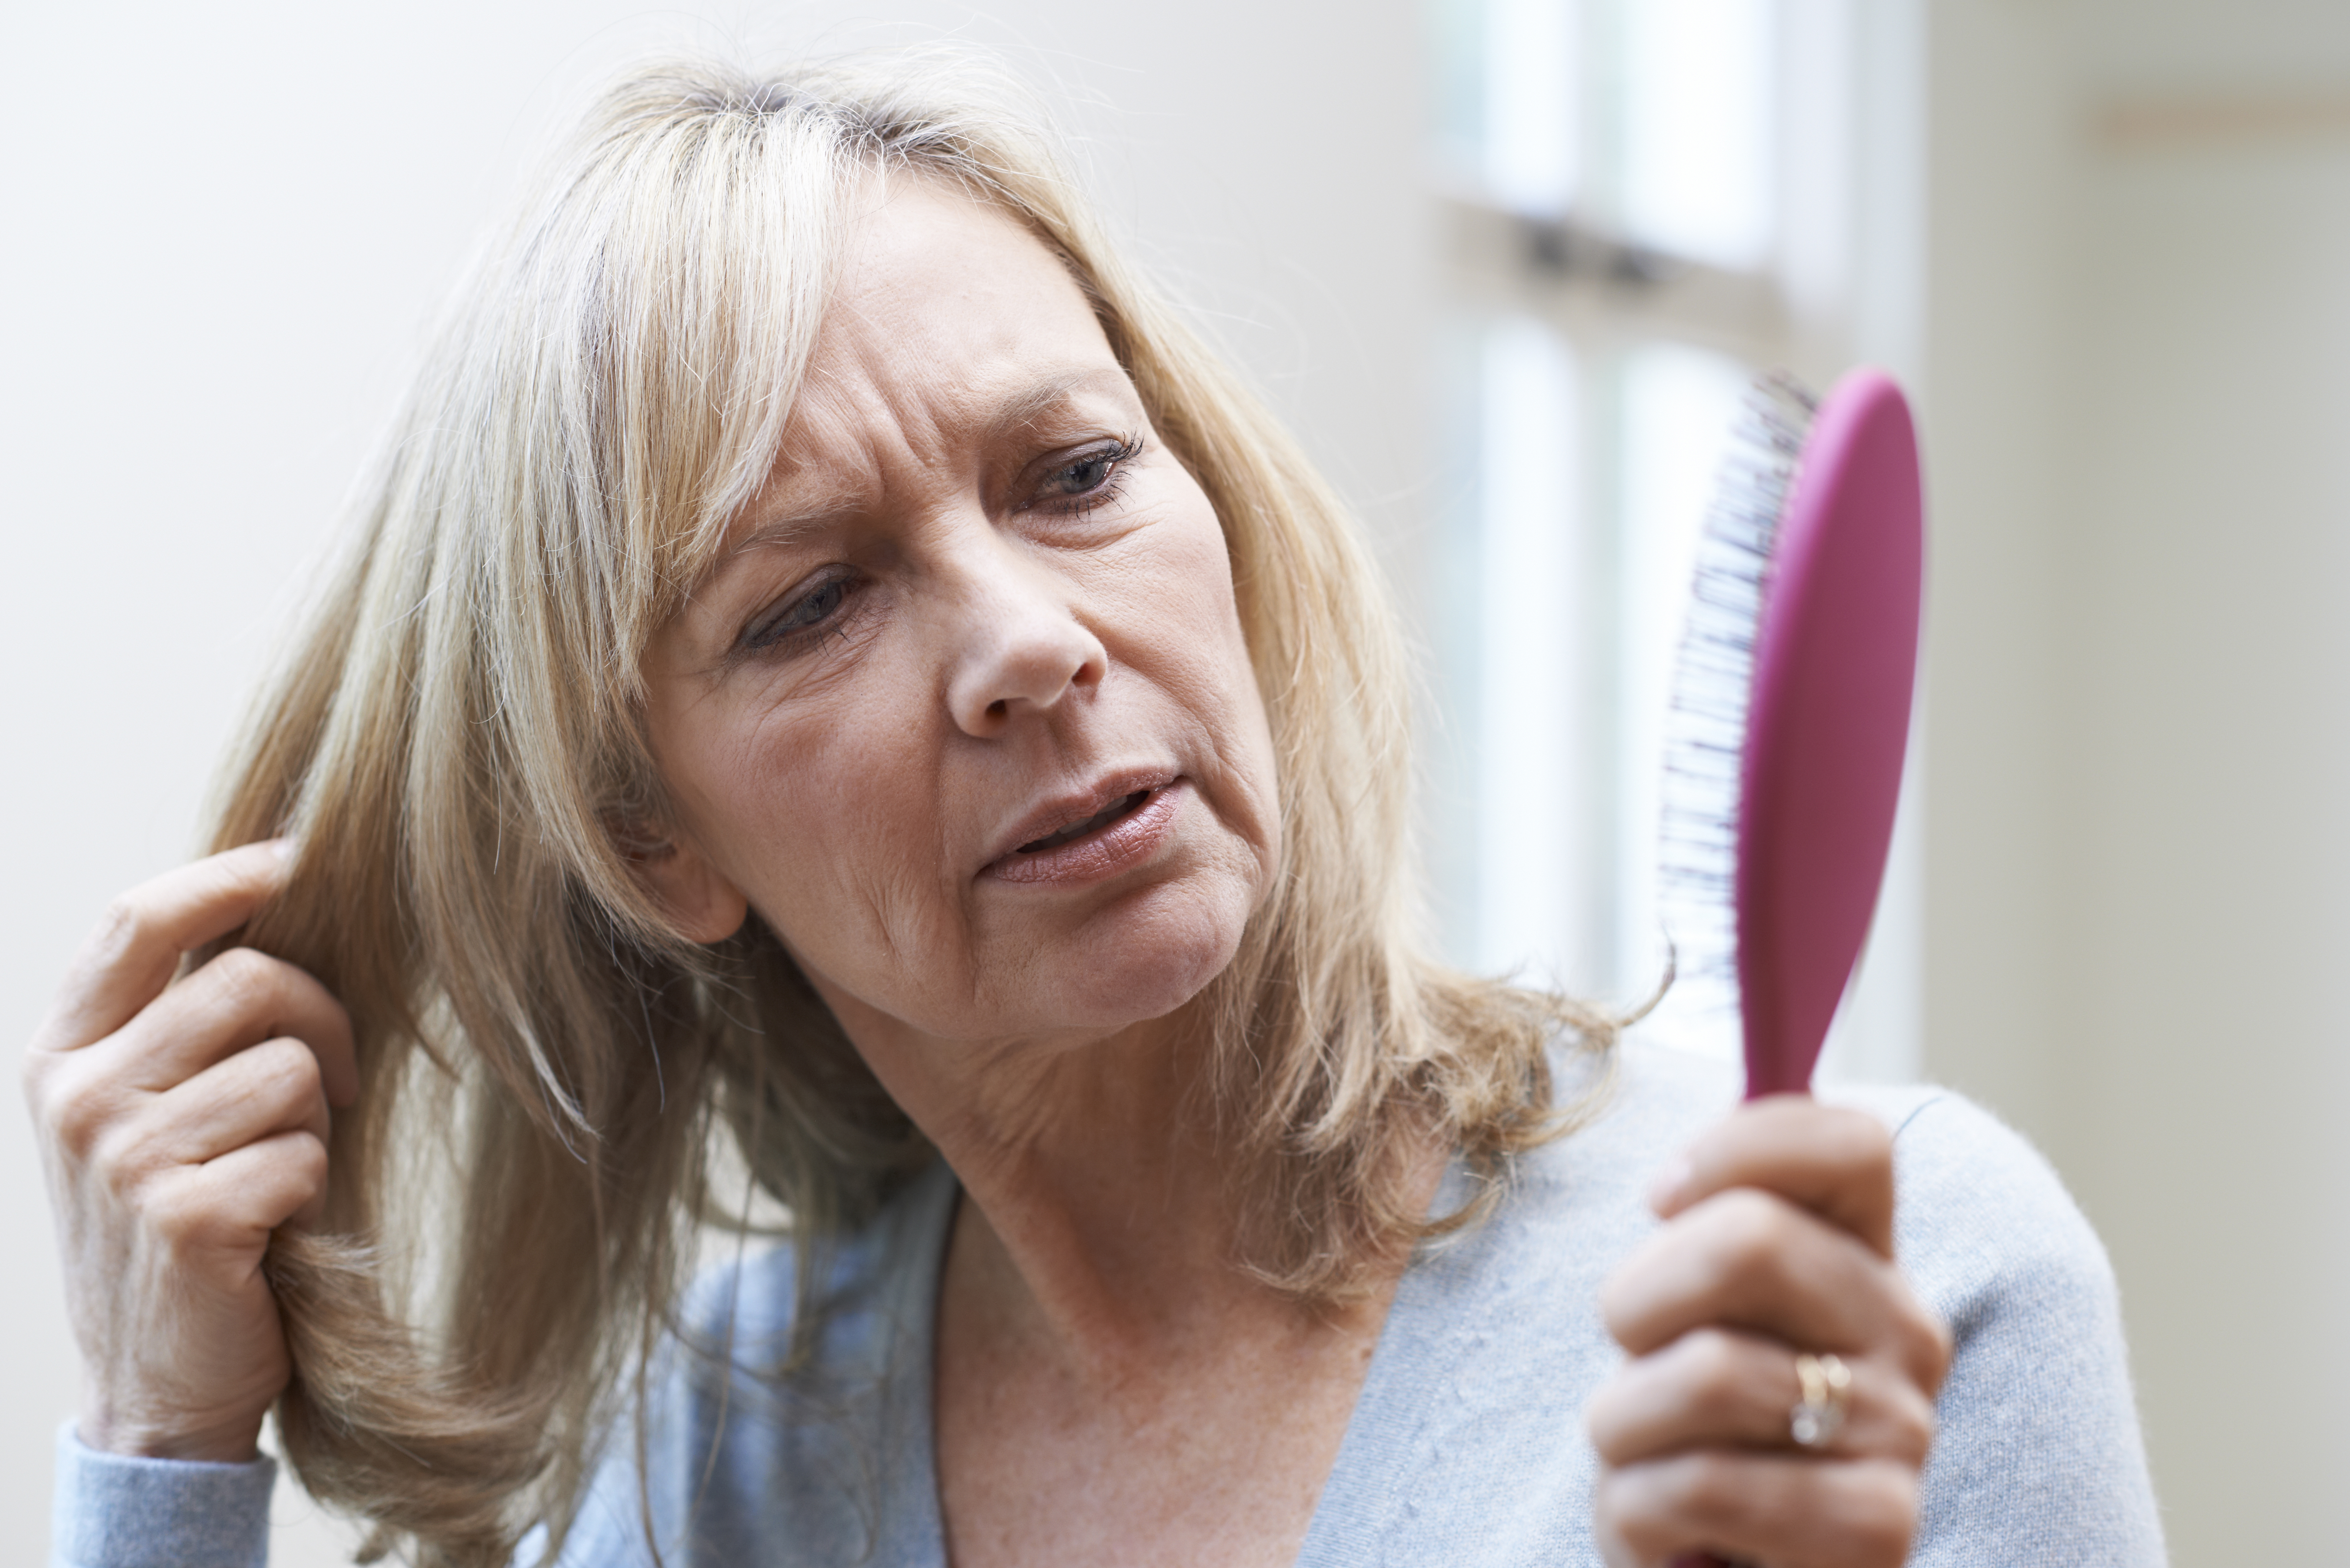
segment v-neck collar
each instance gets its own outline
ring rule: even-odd
[[[1425,1471],[1446,1426],[1457,1369],[1492,1337],[1483,1297],[1463,1288],[1490,1226],[1421,1245],[1400,1276],[1330,1473],[1326,1479],[1297,1558],[1296,1568],[1336,1568],[1372,1560],[1400,1515],[1417,1511],[1405,1478]],[[947,1561],[936,1449],[935,1352],[943,1264],[962,1188],[941,1159],[906,1192],[899,1234],[884,1254],[900,1262],[883,1294],[892,1332],[884,1378],[882,1451],[899,1461],[887,1469],[901,1481],[885,1484],[884,1511],[874,1561],[884,1568],[943,1568]],[[1451,1213],[1471,1198],[1473,1178],[1457,1158],[1449,1163],[1430,1212]]]
[[[1473,1256],[1488,1245],[1492,1227],[1480,1227],[1420,1244],[1408,1262],[1394,1293],[1336,1459],[1322,1489],[1296,1561],[1297,1568],[1340,1568],[1379,1560],[1401,1516],[1418,1511],[1407,1478],[1426,1473],[1449,1426],[1458,1371],[1490,1338],[1490,1303],[1461,1285],[1473,1271]],[[1453,1213],[1471,1198],[1475,1179],[1457,1157],[1449,1163],[1430,1213]]]

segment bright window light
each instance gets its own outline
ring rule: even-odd
[[[1848,306],[1855,43],[1862,0],[1428,0],[1436,144],[1461,209],[1440,399],[1460,504],[1445,508],[1422,591],[1438,656],[1430,733],[1428,843],[1448,954],[1464,966],[1620,1004],[1646,1000],[1663,976],[1669,917],[1683,941],[1681,978],[1640,1033],[1733,1061],[1740,1043],[1725,932],[1659,896],[1659,836],[1670,701],[1700,537],[1743,411],[1752,367],[1831,357],[1793,323],[1835,323]],[[1627,286],[1594,233],[1743,275],[1749,296],[1787,300],[1787,318],[1725,323],[1719,289]],[[1565,266],[1483,208],[1572,218]]]
[[[1544,215],[1564,212],[1575,197],[1578,173],[1578,9],[1575,0],[1485,0],[1483,34],[1484,68],[1483,177],[1492,201],[1512,210]]]
[[[1584,918],[1595,868],[1580,863],[1591,811],[1577,764],[1586,724],[1579,641],[1583,603],[1576,452],[1577,402],[1575,366],[1558,335],[1531,320],[1508,319],[1489,329],[1482,352],[1481,528],[1475,742],[1476,968],[1488,973],[1518,971],[1537,984],[1574,983],[1593,934]]]
[[[1774,232],[1777,5],[1771,0],[1636,0],[1621,8],[1624,47],[1623,199],[1626,224],[1635,239],[1661,250],[1731,268],[1755,268],[1767,260]]]

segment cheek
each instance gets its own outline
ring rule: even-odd
[[[883,710],[858,681],[837,692],[760,711],[748,703],[733,722],[709,724],[699,746],[677,756],[672,784],[704,849],[786,944],[821,968],[834,968],[843,952],[892,950],[924,938],[941,914],[936,876],[943,858],[929,783],[935,769],[918,724],[859,722],[855,715]]]
[[[1112,649],[1168,695],[1203,732],[1211,774],[1199,781],[1221,817],[1252,844],[1268,872],[1280,849],[1274,753],[1268,720],[1241,622],[1222,535],[1203,494],[1187,513],[1180,527],[1170,527],[1148,562],[1138,564],[1122,593]]]

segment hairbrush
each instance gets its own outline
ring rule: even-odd
[[[1830,1024],[1862,951],[1881,889],[1906,753],[1916,675],[1923,581],[1923,508],[1915,429],[1902,392],[1882,371],[1853,370],[1818,400],[1784,375],[1758,381],[1705,527],[1673,691],[1662,805],[1660,888],[1677,968],[1703,985],[1735,986],[1749,1098],[1806,1090]]]

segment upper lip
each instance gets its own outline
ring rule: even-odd
[[[1164,766],[1137,766],[1107,773],[1085,789],[1058,795],[1033,808],[997,838],[997,847],[986,863],[992,865],[1023,846],[1104,812],[1121,798],[1167,786],[1179,775]]]

